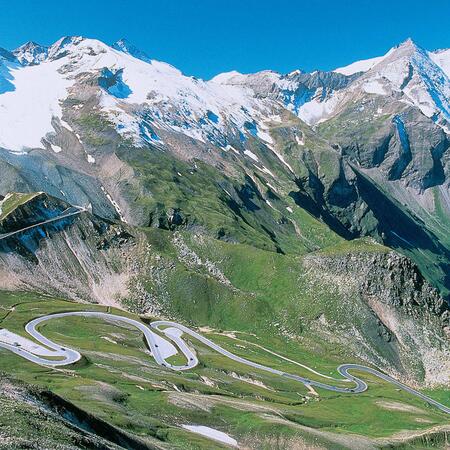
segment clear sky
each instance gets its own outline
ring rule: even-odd
[[[123,36],[153,58],[171,63],[187,74],[207,78],[224,71],[235,70],[245,73],[268,69],[286,72],[299,68],[310,71],[316,69],[332,69],[354,61],[384,54],[389,48],[410,37],[424,47],[430,49],[450,47],[450,0],[270,0],[40,0],[0,0],[0,47],[12,49],[29,40],[48,45],[64,35],[80,35],[96,38],[110,44]]]

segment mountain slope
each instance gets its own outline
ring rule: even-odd
[[[136,232],[134,243],[120,248],[123,259],[131,255],[137,275],[129,286],[129,291],[115,298],[117,306],[145,314],[141,317],[112,307],[105,288],[99,304],[81,304],[61,300],[55,291],[67,292],[62,285],[27,287],[47,292],[0,292],[0,300],[4,313],[0,319],[3,328],[22,336],[24,323],[40,315],[68,311],[106,311],[145,321],[165,317],[195,327],[205,336],[236,354],[267,365],[322,381],[322,377],[306,369],[305,365],[325,374],[327,382],[342,384],[327,377],[336,377],[336,367],[344,361],[374,364],[410,384],[433,387],[432,395],[446,403],[449,350],[443,327],[448,323],[443,301],[408,260],[371,241],[349,241],[300,258],[259,250],[250,246],[222,242],[199,234],[144,229]],[[200,424],[228,433],[243,447],[257,449],[269,445],[275,431],[278,448],[301,444],[306,447],[320,443],[322,448],[377,448],[397,442],[394,434],[400,430],[404,433],[399,441],[406,444],[419,433],[420,443],[445,441],[445,415],[383,382],[368,377],[369,389],[364,395],[335,394],[318,388],[313,391],[296,382],[238,364],[210,350],[195,340],[188,340],[202,363],[192,371],[173,371],[156,364],[143,343],[141,334],[114,322],[81,318],[67,318],[49,322],[40,330],[49,338],[80,351],[83,359],[64,370],[38,366],[2,349],[1,368],[13,377],[51,391],[44,399],[74,425],[81,419],[85,430],[92,424],[100,425],[109,441],[124,434],[135,443],[146,442],[149,448],[211,448],[211,441],[192,435],[182,428],[182,424]],[[44,254],[63,259],[66,247],[55,244],[63,235],[75,254],[82,254],[83,246],[97,247],[93,235],[87,235],[84,244],[78,236],[86,233],[85,218],[79,216],[76,222],[63,226],[40,240],[36,254],[42,255],[34,270],[39,273]],[[147,242],[142,252],[136,251],[142,241]],[[84,279],[72,273],[72,282]],[[14,418],[6,414],[5,421],[9,424]],[[26,274],[21,273],[26,288]],[[339,432],[332,426],[339,422]],[[10,267],[10,277],[16,268]]]
[[[416,266],[403,257],[370,240],[355,240],[348,242],[337,239],[323,245],[323,249],[301,256],[279,255],[242,244],[223,243],[205,236],[200,229],[187,232],[145,229],[140,230],[99,218],[86,211],[49,223],[47,219],[60,217],[68,208],[66,203],[42,193],[31,195],[12,195],[2,202],[8,207],[0,221],[0,277],[3,288],[35,290],[50,295],[61,295],[79,301],[126,307],[136,312],[165,314],[200,326],[231,327],[256,333],[261,327],[274,335],[303,335],[320,340],[319,316],[326,325],[326,335],[333,333],[336,341],[348,346],[361,358],[410,378],[421,379],[431,384],[446,382],[447,349],[436,343],[450,325],[450,318],[445,302],[423,278]],[[26,230],[4,238],[5,233],[19,231],[22,227]]]
[[[408,40],[382,57],[358,62],[332,72],[297,70],[285,75],[268,70],[254,74],[226,73],[207,81],[185,76],[171,65],[153,60],[124,39],[110,46],[94,39],[67,36],[48,47],[30,42],[12,52],[0,49],[0,326],[21,336],[24,324],[37,316],[66,311],[109,311],[144,321],[165,318],[186,324],[236,354],[269,366],[342,385],[335,367],[345,362],[370,364],[419,389],[431,389],[430,396],[448,404],[449,344],[450,241],[449,148],[448,116],[450,99],[446,51],[428,52]],[[201,363],[192,370],[176,372],[155,362],[138,334],[115,323],[72,317],[45,324],[45,334],[59,343],[78,349],[84,357],[62,371],[41,367],[2,349],[1,370],[41,389],[50,389],[66,420],[75,412],[118,438],[106,443],[99,437],[88,436],[101,447],[211,448],[212,441],[187,431],[186,424],[201,424],[228,434],[244,448],[291,448],[296,446],[330,448],[382,448],[394,445],[419,446],[445,442],[448,417],[383,381],[367,376],[369,390],[362,395],[347,395],[308,386],[245,366],[211,350],[195,339],[189,340]],[[53,408],[46,420],[54,421]]]
[[[252,75],[223,74],[208,82],[185,76],[168,64],[152,61],[123,39],[111,47],[92,39],[66,36],[47,49],[31,42],[11,53],[4,51],[2,59],[4,92],[0,97],[3,113],[0,132],[2,177],[1,192],[42,190],[75,204],[92,205],[93,211],[105,217],[121,218],[132,224],[196,228],[226,240],[245,242],[287,253],[317,248],[317,238],[305,237],[306,216],[297,210],[295,203],[346,238],[369,234],[411,256],[445,295],[450,285],[447,275],[448,261],[448,149],[449,80],[445,72],[446,52],[428,53],[409,40],[388,52],[383,58],[356,66],[364,70],[347,75],[337,72],[295,72],[285,75],[267,71]],[[390,204],[399,205],[393,223],[402,223],[405,207],[409,225],[395,228],[364,192],[376,191]],[[415,240],[415,229],[424,226],[428,235],[425,245]],[[163,185],[149,176],[156,171],[165,176]],[[425,257],[410,246],[427,249]],[[177,217],[171,226],[166,222],[173,214]],[[302,122],[319,123],[314,128]],[[200,186],[208,186],[205,195]]]

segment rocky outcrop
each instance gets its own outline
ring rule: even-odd
[[[449,383],[448,376],[450,372],[450,340],[448,335],[450,312],[447,304],[435,289],[426,281],[416,265],[409,259],[397,253],[385,250],[329,254],[317,254],[306,257],[304,263],[320,288],[338,292],[342,302],[340,306],[339,326],[330,325],[329,332],[342,341],[348,343],[354,352],[370,362],[410,381],[420,381],[432,385]],[[319,322],[322,329],[324,323],[331,324],[336,318],[325,313]]]
[[[393,252],[383,255],[374,255],[368,260],[366,272],[360,288],[361,295],[370,297],[374,296],[384,303],[392,306],[419,320],[426,316],[439,319],[443,326],[450,325],[450,311],[448,305],[439,294],[440,293],[426,281],[415,264],[410,259]]]
[[[120,297],[128,293],[128,282],[133,271],[133,259],[136,240],[124,225],[100,218],[86,211],[79,214],[32,228],[1,240],[0,245],[0,281],[3,289],[34,289],[40,292],[68,297],[76,300],[112,304],[118,303]],[[8,215],[5,226],[14,226],[14,230],[19,230],[32,222],[37,225],[49,218],[58,216],[69,205],[45,194],[41,194],[30,201],[18,207]]]
[[[381,302],[394,307],[412,317],[419,319],[428,316],[432,318],[438,318],[444,326],[450,324],[450,311],[448,305],[439,294],[440,293],[426,281],[416,265],[408,258],[395,252],[369,253],[360,253],[329,257],[317,256],[309,256],[308,261],[316,260],[324,271],[342,275],[353,276],[359,292],[364,297],[375,297]]]

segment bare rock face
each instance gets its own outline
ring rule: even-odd
[[[396,253],[391,252],[386,256],[374,256],[368,265],[369,269],[364,275],[364,280],[361,287],[361,295],[376,296],[381,302],[395,307],[414,318],[422,318],[426,315],[439,318],[443,326],[448,325],[450,319],[448,306],[437,290],[430,285],[419,271],[417,266],[409,259]]]
[[[342,154],[352,162],[367,170],[372,169],[379,170],[387,183],[391,181],[401,181],[404,186],[423,193],[426,189],[442,184],[445,178],[445,167],[449,157],[447,150],[450,144],[447,134],[429,118],[420,113],[416,108],[410,107],[406,108],[397,102],[387,106],[381,99],[362,98],[358,103],[349,106],[343,117],[338,116],[329,122],[322,125],[320,129],[326,136],[331,130],[332,126],[345,121],[345,129],[339,128],[334,129],[332,138]],[[376,115],[377,110],[385,110],[387,117],[370,122],[366,119],[372,114]],[[361,108],[370,110],[361,114]]]
[[[415,264],[409,259],[395,252],[382,253],[354,254],[330,258],[320,258],[326,269],[340,274],[353,274],[357,283],[359,291],[362,296],[375,297],[384,304],[390,305],[415,318],[427,316],[440,319],[443,327],[449,324],[449,307],[440,295],[438,291],[427,282]]]
[[[118,304],[120,297],[126,295],[133,262],[131,257],[136,240],[123,225],[100,218],[86,211],[79,214],[31,228],[22,233],[15,234],[0,241],[0,277],[3,289],[14,288],[35,289],[40,292],[66,296],[75,300],[112,304]],[[38,224],[59,216],[67,209],[68,204],[45,194],[39,194],[31,200],[19,206],[2,221],[0,225],[3,231],[16,231],[31,225]]]
[[[421,381],[431,385],[438,385],[448,383],[450,344],[448,334],[450,313],[448,305],[435,289],[426,281],[414,263],[406,257],[394,252],[363,252],[340,255],[323,255],[307,256],[306,261],[307,267],[318,273],[317,279],[321,286],[335,286],[343,297],[342,309],[348,309],[341,319],[346,325],[336,328],[333,332],[345,342],[351,334],[349,342],[356,353],[365,347],[365,356],[368,360],[412,381]]]

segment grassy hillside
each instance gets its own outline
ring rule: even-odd
[[[127,148],[121,148],[119,156],[138,173],[135,184],[124,184],[122,189],[132,208],[145,215],[141,220],[150,226],[165,229],[179,229],[198,230],[222,240],[238,242],[273,251],[302,254],[315,249],[338,242],[341,238],[333,232],[324,224],[296,206],[290,197],[279,194],[265,178],[258,175],[254,168],[234,178],[216,168],[197,160],[188,162],[180,160],[161,152]]]
[[[309,390],[303,385],[231,361],[192,339],[188,340],[199,355],[200,365],[191,371],[176,373],[156,365],[144,345],[140,334],[128,327],[93,319],[73,317],[47,322],[39,330],[52,340],[81,351],[84,358],[73,366],[55,370],[35,365],[1,349],[0,370],[23,381],[51,391],[98,418],[153,445],[158,443],[169,448],[211,448],[211,442],[179,427],[183,424],[201,424],[222,430],[250,448],[285,448],[291,442],[315,443],[326,448],[352,448],[355,444],[371,446],[402,430],[406,436],[448,423],[448,418],[437,410],[380,380],[361,374],[369,383],[369,390],[362,395],[338,394],[319,389]],[[301,363],[328,376],[339,377],[335,368],[344,361],[366,363],[367,355],[384,358],[395,368],[397,355],[395,347],[378,334],[370,308],[352,289],[345,293],[324,270],[320,283],[310,262],[353,257],[357,261],[389,255],[388,249],[369,240],[342,242],[311,255],[291,256],[264,251],[250,246],[222,242],[197,234],[148,229],[144,231],[149,248],[137,281],[147,294],[148,307],[159,307],[160,314],[146,314],[145,321],[164,316],[198,328],[206,336],[236,354],[273,368],[340,385],[339,381],[325,379],[296,364]],[[110,307],[80,304],[39,294],[0,292],[2,315],[0,326],[24,336],[24,325],[34,317],[61,311],[96,310],[136,316]],[[123,300],[128,308],[146,309],[137,293]],[[429,394],[448,404],[446,389],[435,389]],[[357,353],[357,342],[372,346],[369,353]],[[344,339],[348,333],[360,334],[360,338]],[[410,365],[419,378],[422,368]]]
[[[199,355],[201,365],[190,372],[176,373],[158,366],[148,354],[139,333],[125,326],[88,318],[66,318],[45,323],[38,329],[52,340],[81,351],[84,356],[81,361],[67,368],[53,369],[37,366],[1,349],[0,370],[43,389],[48,389],[91,414],[151,443],[159,442],[172,448],[211,448],[211,442],[183,430],[178,426],[189,423],[206,425],[225,431],[250,448],[268,448],[275,441],[280,449],[291,440],[322,445],[326,448],[353,448],[354,443],[373,445],[377,438],[386,438],[403,429],[406,435],[448,423],[447,416],[382,381],[363,374],[370,387],[366,393],[359,395],[343,395],[317,389],[311,393],[301,384],[242,366],[215,353],[190,338],[190,343]],[[269,349],[299,362],[310,365],[320,372],[332,375],[337,364],[355,359],[346,357],[344,349],[337,346],[317,352],[317,342],[275,337],[261,327],[257,335],[228,329],[201,331],[216,342],[233,352],[255,361],[315,379],[322,379],[301,367],[283,360],[263,349]],[[32,294],[2,292],[0,296],[3,312],[1,326],[24,336],[23,326],[31,319],[44,314],[62,311],[93,310],[106,311],[105,307],[83,305]],[[444,390],[429,393],[445,401]],[[107,309],[113,313],[126,314],[121,310]]]
[[[412,383],[434,379],[427,362],[431,351],[437,368],[445,362],[445,348],[440,341],[438,317],[426,309],[430,304],[394,308],[394,302],[407,303],[409,293],[399,281],[411,279],[410,267],[400,256],[370,239],[345,241],[299,208],[294,211],[304,237],[313,242],[315,247],[286,254],[217,239],[191,227],[174,229],[124,227],[121,232],[111,225],[110,234],[127,243],[118,245],[110,264],[115,264],[119,254],[132,268],[127,293],[102,300],[138,313],[146,312],[144,319],[170,318],[195,328],[231,352],[261,364],[321,381],[343,385],[342,381],[334,381],[311,372],[304,365],[329,377],[339,377],[336,368],[344,362],[374,364]],[[369,390],[361,395],[339,394],[319,389],[309,389],[302,384],[233,362],[192,339],[188,342],[199,355],[200,365],[191,371],[177,373],[157,365],[150,356],[140,334],[126,326],[94,319],[72,317],[43,323],[39,330],[51,339],[84,354],[82,360],[69,367],[54,369],[37,366],[1,348],[0,372],[34,386],[40,392],[48,390],[68,402],[74,410],[83,410],[91,421],[100,420],[144,443],[149,448],[211,448],[211,442],[182,428],[183,424],[205,425],[226,432],[247,448],[285,448],[300,443],[332,448],[368,448],[390,444],[393,435],[402,431],[406,438],[433,429],[441,443],[440,427],[448,422],[448,418],[436,409],[380,380],[361,374],[369,383]],[[55,312],[89,310],[107,311],[138,318],[135,314],[108,306],[74,303],[53,295],[0,291],[0,327],[25,336],[24,327],[30,319]],[[106,249],[112,244],[103,236],[91,233],[95,227],[103,229],[99,219],[86,214],[78,219],[83,226],[70,225],[69,248],[76,259],[86,244],[93,252],[85,260],[77,259],[82,267],[96,255],[108,258]],[[384,306],[385,317],[378,316],[364,282],[372,278],[381,279],[379,296],[393,299]],[[447,390],[439,387],[435,378],[430,394],[446,404]],[[47,250],[45,245],[39,244],[38,256]],[[389,320],[399,324],[399,328],[388,328]],[[59,232],[55,232],[45,243],[53,242]],[[248,227],[242,233],[254,233],[256,228]],[[180,356],[173,356],[171,362],[180,361]],[[384,277],[389,277],[397,293]],[[13,413],[4,423],[15,419]]]

